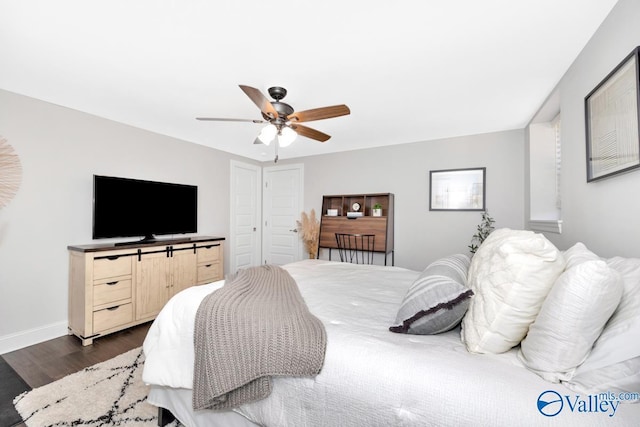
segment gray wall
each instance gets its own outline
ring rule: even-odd
[[[21,159],[23,170],[22,185],[13,201],[0,212],[0,354],[15,346],[65,334],[67,325],[68,263],[67,245],[91,243],[92,213],[92,175],[100,174],[199,185],[199,234],[229,237],[229,167],[231,158],[252,161],[205,147],[181,141],[26,97],[0,90],[0,134],[8,140]]]
[[[637,222],[640,217],[640,170],[587,184],[586,179],[586,162],[584,98],[602,79],[640,43],[640,26],[637,21],[640,16],[640,3],[636,0],[620,0],[561,80],[558,86],[561,99],[562,135],[562,169],[561,188],[563,231],[561,235],[546,234],[560,249],[565,249],[580,240],[600,256],[607,257],[618,255],[640,257],[640,227]]]
[[[481,218],[481,212],[455,212],[429,211],[429,170],[487,167],[487,208],[496,221],[497,227],[523,228],[524,216],[524,132],[520,130],[494,133],[338,153],[297,159],[291,162],[305,163],[305,212],[313,208],[319,215],[323,195],[390,192],[395,194],[395,265],[418,270],[424,269],[430,262],[441,256],[461,252],[468,253],[468,246]],[[325,249],[320,257],[326,259],[328,254]]]

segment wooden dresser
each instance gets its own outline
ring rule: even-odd
[[[212,282],[223,278],[223,237],[198,236],[189,238],[162,240],[151,243],[139,243],[122,245],[100,244],[69,246],[69,332],[79,337],[84,345],[90,345],[95,338],[142,323],[153,320],[168,300],[178,292],[191,286]]]

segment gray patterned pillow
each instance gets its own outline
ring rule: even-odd
[[[393,326],[388,329],[397,333],[420,334],[438,334],[449,330],[458,325],[466,312],[473,292],[466,285],[467,273],[470,263],[470,258],[464,254],[456,254],[438,260],[429,265],[410,287],[399,309],[396,319],[397,326]]]

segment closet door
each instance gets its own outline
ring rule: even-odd
[[[297,225],[296,221],[300,219],[304,206],[303,194],[304,186],[304,169],[302,164],[292,164],[292,165],[269,167],[263,169],[263,264],[282,265],[303,259],[303,245],[297,231]]]
[[[260,265],[262,261],[261,253],[262,247],[261,203],[262,193],[261,189],[262,173],[262,167],[231,160],[230,226],[229,252],[230,260],[230,274],[235,273],[238,269]]]

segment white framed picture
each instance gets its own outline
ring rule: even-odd
[[[485,211],[486,207],[485,186],[486,168],[477,168],[438,170],[430,171],[430,197],[429,210],[434,211],[445,211],[449,210],[468,211]]]

